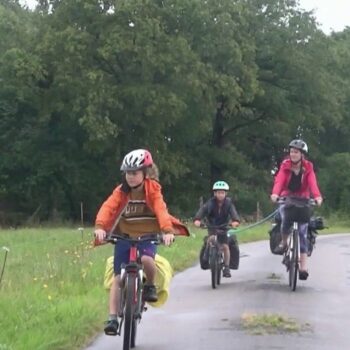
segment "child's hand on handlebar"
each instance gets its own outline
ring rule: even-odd
[[[195,219],[194,224],[196,227],[200,227],[201,221],[200,220],[196,220]]]
[[[165,246],[169,246],[173,243],[174,239],[174,234],[172,233],[167,233],[163,235],[163,242]]]
[[[104,241],[105,237],[106,239],[107,234],[105,230],[98,228],[100,229],[95,229],[94,233],[97,240],[100,242]]]
[[[233,221],[231,224],[231,226],[234,228],[236,228],[241,224],[237,221]]]

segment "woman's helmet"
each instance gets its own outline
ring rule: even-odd
[[[150,152],[144,149],[138,149],[130,152],[124,157],[120,170],[123,171],[134,171],[144,169],[149,167],[153,165],[153,161],[152,156]]]
[[[308,152],[308,148],[307,143],[300,139],[294,139],[296,140],[292,140],[289,144],[289,149],[292,148],[294,148],[300,150],[302,153],[307,154]]]
[[[215,191],[220,190],[229,191],[229,185],[224,181],[218,181],[214,183],[212,190]]]

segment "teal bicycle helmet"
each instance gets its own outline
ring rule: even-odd
[[[218,181],[214,183],[212,190],[215,191],[220,190],[229,191],[229,185],[224,181]]]

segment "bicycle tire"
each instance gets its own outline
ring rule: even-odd
[[[220,285],[221,281],[221,276],[223,264],[222,262],[223,260],[221,253],[218,253],[217,258],[218,256],[217,265],[217,274],[216,279],[217,285]]]
[[[142,292],[143,289],[141,284],[140,279],[137,279],[137,294],[136,313],[140,313],[140,316],[136,317],[135,313],[132,321],[131,334],[131,348],[133,348],[136,346],[137,328],[141,318],[141,315],[143,311]]]
[[[131,335],[132,323],[134,318],[135,302],[135,293],[136,293],[135,289],[136,275],[134,274],[128,274],[126,278],[126,292],[125,294],[126,298],[125,302],[124,321],[124,333],[123,346],[123,350],[130,350],[131,344]]]
[[[217,255],[217,247],[210,247],[209,256],[210,262],[209,260],[210,265],[211,275],[211,284],[213,289],[215,289],[217,285],[217,271],[218,269],[217,264],[218,260]]]
[[[290,287],[292,291],[296,290],[297,283],[297,279],[299,263],[299,247],[298,240],[299,234],[298,230],[293,230],[293,239],[292,254],[290,270],[289,269]]]

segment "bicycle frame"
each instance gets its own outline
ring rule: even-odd
[[[208,239],[209,251],[209,262],[211,273],[211,284],[213,289],[215,289],[217,285],[220,285],[221,279],[221,275],[223,264],[223,253],[221,245],[218,243],[216,234],[214,235]]]
[[[286,252],[284,253],[282,262],[286,265],[289,276],[289,285],[292,291],[296,291],[297,282],[298,278],[297,278],[299,270],[300,247],[299,234],[299,224],[297,221],[293,221],[292,232],[289,236],[288,247]],[[315,201],[312,199],[308,199],[308,205],[312,206],[315,205]],[[282,204],[285,203],[286,198],[281,198],[278,203]]]
[[[137,325],[141,320],[143,311],[146,311],[145,303],[143,296],[143,268],[138,251],[137,244],[142,241],[150,241],[158,245],[160,241],[158,234],[156,238],[152,237],[148,237],[145,239],[132,239],[119,236],[112,236],[107,241],[115,243],[119,240],[125,240],[131,243],[131,246],[129,252],[129,262],[122,265],[120,277],[120,299],[118,317],[121,318],[120,325],[117,334],[120,335],[124,327],[123,350],[128,350],[135,347],[136,341]]]
[[[289,272],[289,285],[292,291],[296,290],[297,283],[297,279],[299,268],[299,230],[299,226],[297,222],[293,222],[292,234],[290,234],[289,239],[288,248],[284,255],[283,261],[287,267],[287,272]]]
[[[209,251],[209,263],[211,274],[211,283],[213,290],[221,283],[221,275],[224,264],[224,256],[222,248],[222,244],[219,243],[217,237],[217,232],[214,234],[209,235],[207,243]],[[226,231],[230,229],[226,224],[224,225],[214,226],[210,225],[207,226],[208,230],[213,230]]]

